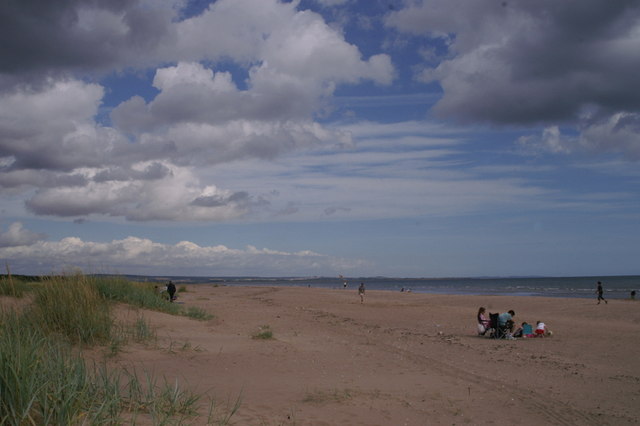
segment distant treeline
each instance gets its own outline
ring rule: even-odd
[[[35,276],[27,275],[11,274],[10,277],[13,279],[20,280],[24,282],[40,282],[46,279],[55,278],[52,276]],[[9,275],[5,274],[0,274],[0,279],[8,279]]]

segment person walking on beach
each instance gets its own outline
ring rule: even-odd
[[[597,302],[598,300],[597,304],[600,304],[601,300],[604,300],[606,305],[608,303],[606,299],[603,296],[603,287],[601,282],[599,280],[597,283],[597,288],[596,292],[598,295]]]
[[[365,291],[365,287],[364,283],[361,282],[361,283],[358,289],[358,293],[360,297],[361,301],[361,305],[363,303],[364,299]]]
[[[176,287],[170,280],[167,286],[167,291],[169,295],[169,301],[172,302],[174,301],[174,296],[176,292]]]

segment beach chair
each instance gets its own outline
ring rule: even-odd
[[[490,323],[490,327],[492,330],[490,336],[497,339],[506,338],[506,331],[505,327],[501,327],[499,323],[499,313],[489,313]]]

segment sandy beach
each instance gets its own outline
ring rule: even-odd
[[[111,362],[164,374],[167,379],[214,398],[221,407],[241,397],[241,405],[231,422],[238,425],[499,425],[616,425],[637,424],[640,420],[640,302],[617,300],[597,306],[596,299],[571,299],[493,296],[455,296],[376,291],[368,291],[362,305],[354,287],[344,290],[289,287],[233,287],[191,284],[180,296],[177,303],[203,308],[216,317],[206,322],[147,311],[141,313],[157,329],[157,345],[130,345]],[[497,340],[476,336],[474,319],[480,305],[492,312],[516,311],[515,322],[544,320],[555,335],[536,339]],[[266,326],[273,332],[273,339],[255,339],[251,336]],[[121,318],[133,318],[139,313],[128,307],[119,309]],[[192,424],[204,424],[204,419],[194,419]]]

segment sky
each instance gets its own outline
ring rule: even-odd
[[[0,6],[0,256],[4,268],[16,274],[83,273],[212,276],[368,276],[419,277],[640,275],[640,0],[216,0],[59,0],[6,0]]]

